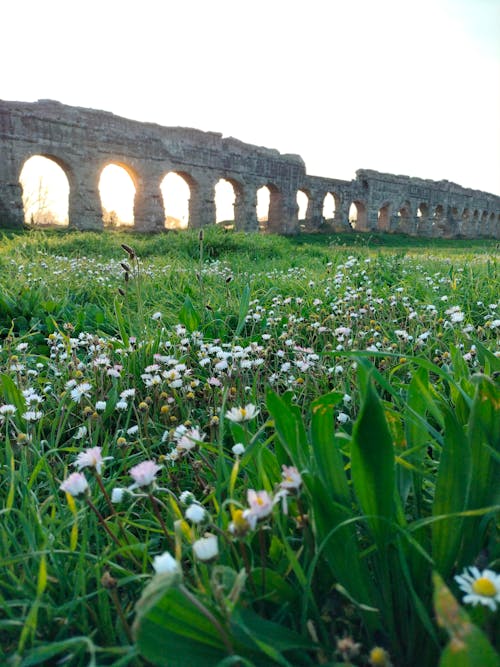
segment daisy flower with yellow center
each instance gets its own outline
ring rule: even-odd
[[[496,611],[498,603],[500,605],[500,575],[491,570],[487,569],[480,571],[477,567],[473,566],[465,569],[461,575],[455,576],[455,580],[462,591],[466,593],[463,598],[463,602],[475,606],[479,604],[489,607],[492,611]]]

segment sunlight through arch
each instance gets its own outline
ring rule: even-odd
[[[104,167],[101,173],[99,181],[99,189],[103,214],[103,222],[105,226],[113,227],[118,226],[130,226],[134,225],[134,211],[135,185],[129,173],[125,168],[114,163]]]
[[[297,190],[296,200],[298,205],[298,220],[305,220],[307,216],[307,212],[309,204],[309,197],[307,193],[303,190]]]
[[[160,186],[163,200],[165,215],[165,229],[187,229],[189,222],[189,206],[191,194],[191,189],[186,179],[181,175],[175,172],[169,172],[163,179]]]
[[[257,216],[259,223],[264,223],[268,222],[269,218],[270,199],[271,195],[270,190],[267,186],[261,186],[257,191],[257,204],[256,208]]]
[[[38,155],[30,158],[24,163],[19,179],[23,192],[22,196],[25,222],[29,224],[50,226],[55,225],[68,225],[69,192],[70,189],[68,179],[64,170],[54,159]]]
[[[215,186],[216,224],[223,222],[232,223],[235,219],[235,212],[234,208],[236,197],[236,193],[233,184],[228,180],[221,178]]]
[[[334,219],[336,210],[336,203],[333,194],[329,192],[324,196],[323,204],[322,215],[325,220],[329,220]]]

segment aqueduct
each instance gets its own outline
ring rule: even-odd
[[[391,175],[363,169],[357,171],[355,180],[349,181],[307,175],[303,160],[297,155],[284,155],[275,150],[255,146],[211,132],[132,121],[107,112],[69,106],[50,100],[27,103],[0,100],[0,226],[23,227],[24,215],[20,173],[26,161],[34,155],[50,158],[62,168],[69,182],[69,224],[77,229],[103,229],[103,213],[98,186],[100,172],[109,164],[123,166],[132,178],[135,188],[134,210],[135,230],[153,232],[165,229],[165,212],[159,186],[167,172],[180,174],[190,186],[189,227],[199,228],[215,222],[214,188],[221,177],[231,183],[235,192],[234,223],[235,229],[251,232],[259,229],[256,211],[257,192],[263,185],[269,189],[270,203],[266,228],[275,233],[294,234],[303,230],[312,232],[349,230],[353,224],[348,211],[356,209],[355,229],[362,231],[387,231],[426,236],[500,238],[500,196],[465,188],[450,182]],[[307,208],[304,219],[299,220],[297,198],[299,190],[307,196]],[[328,218],[324,217],[325,196],[334,202],[334,211]]]

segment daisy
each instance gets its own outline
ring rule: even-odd
[[[302,479],[300,474],[297,468],[293,466],[288,466],[282,465],[282,481],[280,482],[280,486],[282,489],[286,489],[290,491],[298,491],[302,483]]]
[[[161,466],[157,465],[154,461],[148,460],[140,463],[130,469],[129,473],[134,480],[134,484],[129,487],[129,491],[139,487],[148,486],[154,482],[157,473],[161,470]]]
[[[227,411],[225,415],[228,420],[236,423],[241,422],[248,421],[256,417],[259,412],[255,405],[250,403],[243,407],[234,407]]]
[[[72,389],[70,394],[71,398],[74,402],[79,403],[83,397],[90,398],[90,391],[92,387],[89,382],[84,382],[78,385],[77,385]]]
[[[475,605],[480,604],[489,607],[492,611],[496,611],[497,607],[497,603],[500,603],[500,576],[493,571],[486,569],[481,572],[477,567],[473,566],[465,569],[462,575],[455,576],[455,580],[458,584],[461,590],[467,594],[463,598],[463,603]]]
[[[165,552],[162,554],[154,557],[153,562],[153,568],[157,574],[174,573],[179,572],[180,570],[179,564],[173,556],[169,552]]]
[[[197,559],[203,561],[210,561],[216,558],[218,554],[218,543],[217,536],[212,534],[206,533],[204,537],[197,540],[192,545],[194,554]]]
[[[77,497],[82,494],[86,492],[88,488],[88,484],[85,477],[82,473],[76,472],[70,475],[60,486],[60,490],[64,491],[74,497]]]
[[[84,451],[79,453],[76,460],[73,465],[78,467],[78,471],[79,471],[86,467],[95,468],[96,472],[100,475],[104,461],[112,459],[112,457],[107,457],[103,458],[101,454],[101,447],[91,447],[93,448],[88,448]]]

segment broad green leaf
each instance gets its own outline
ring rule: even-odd
[[[386,546],[390,528],[388,524],[394,517],[395,467],[393,443],[380,401],[370,381],[367,385],[360,413],[354,425],[351,449],[351,471],[354,488],[363,512],[370,517],[368,521],[378,546],[382,549]]]
[[[182,593],[180,575],[156,575],[146,588],[136,607],[137,613],[134,625],[135,638],[141,655],[155,665],[169,667],[184,667],[188,665],[205,665],[209,667],[215,667],[228,653],[222,639],[215,626],[195,604]]]
[[[14,405],[16,407],[19,417],[25,410],[25,400],[21,391],[10,377],[6,374],[0,374],[0,390],[3,395],[5,403]]]
[[[201,321],[200,315],[196,310],[189,296],[186,296],[184,303],[179,313],[179,319],[181,323],[185,325],[186,329],[190,332],[192,332],[198,329]]]
[[[245,325],[246,317],[248,313],[250,300],[250,288],[248,284],[246,284],[242,292],[239,307],[238,322],[235,331],[235,336],[239,336]]]
[[[118,298],[115,298],[114,302],[114,306],[116,321],[121,338],[125,347],[128,348],[129,344],[129,336],[126,325],[125,320],[123,316],[121,304]]]
[[[445,628],[451,640],[443,651],[438,667],[500,667],[500,658],[482,631],[471,622],[467,614],[460,606],[439,575],[435,572],[433,576],[434,592],[434,606],[439,626]]]
[[[445,410],[445,429],[444,440],[435,487],[434,503],[432,509],[433,516],[440,516],[460,512],[467,508],[467,501],[471,476],[471,457],[469,444],[462,428],[454,415],[450,410]],[[461,539],[462,518],[452,518],[437,522],[432,525],[432,553],[436,568],[444,577],[448,576],[456,560]]]
[[[308,465],[308,445],[306,431],[302,419],[299,407],[292,403],[292,395],[290,391],[280,397],[270,390],[268,390],[266,399],[267,407],[274,420],[276,430],[283,446],[290,457],[292,462],[300,471]]]
[[[471,453],[471,475],[469,499],[467,509],[473,510],[500,504],[500,463],[498,458],[500,454],[500,386],[482,374],[474,377],[477,384],[476,392],[471,409],[468,427],[468,440]],[[465,565],[471,562],[481,548],[485,529],[488,524],[480,516],[466,521],[464,525],[464,543],[465,547],[461,564]]]

